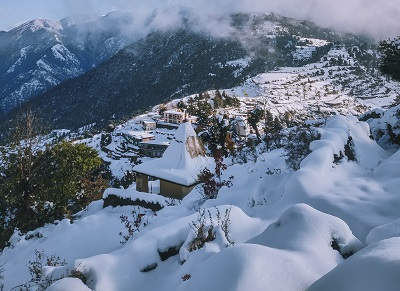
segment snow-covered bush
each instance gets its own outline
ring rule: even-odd
[[[400,105],[396,105],[381,113],[381,117],[379,118],[368,119],[367,122],[369,123],[371,130],[371,134],[378,144],[384,148],[391,148],[396,149],[400,144]]]
[[[349,161],[356,161],[356,157],[354,151],[354,143],[351,136],[350,136],[347,141],[346,145],[344,146],[344,150],[345,154],[347,157]]]
[[[398,250],[400,243],[399,236],[379,241],[361,250],[350,259],[345,261],[313,283],[307,290],[309,291],[322,290],[330,291],[337,290],[364,290],[368,291],[379,290],[399,290],[400,280],[398,274],[400,262],[400,256]]]
[[[72,270],[69,276],[71,278],[76,278],[82,281],[83,284],[86,284],[88,279],[86,275],[80,270],[80,264],[78,267]]]
[[[254,143],[250,141],[245,144],[239,144],[236,150],[233,154],[232,157],[232,161],[235,163],[240,164],[244,164],[250,162],[250,161],[255,163],[257,159],[260,155],[260,147],[259,147]]]
[[[300,168],[300,163],[311,151],[309,147],[312,141],[320,139],[321,135],[315,128],[311,127],[298,127],[291,131],[290,131],[286,138],[286,142],[284,146],[287,156],[286,162],[292,169],[297,170]]]

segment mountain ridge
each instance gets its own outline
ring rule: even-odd
[[[103,124],[113,118],[124,119],[161,102],[211,89],[231,88],[240,84],[250,77],[266,71],[270,71],[283,66],[300,66],[312,63],[317,63],[331,51],[334,46],[343,46],[349,51],[353,49],[360,51],[354,58],[360,60],[367,55],[369,66],[376,67],[376,54],[372,46],[366,39],[321,28],[310,22],[295,20],[269,13],[260,15],[238,14],[229,16],[230,25],[235,28],[235,33],[230,37],[215,37],[193,26],[188,20],[184,27],[164,31],[156,30],[126,47],[109,60],[78,78],[72,79],[33,99],[32,103],[44,112],[50,112],[49,117],[55,128],[75,128],[93,123]],[[313,41],[319,37],[323,39],[319,44]]]
[[[0,34],[0,57],[5,61],[0,64],[0,114],[3,115],[7,113],[19,104],[28,100],[33,97],[66,80],[77,76],[91,69],[112,56],[130,42],[128,32],[119,31],[121,19],[128,21],[122,16],[113,18],[107,16],[85,21],[79,19],[75,22],[69,22],[65,19],[58,21],[43,19],[36,19],[23,24],[9,31]]]

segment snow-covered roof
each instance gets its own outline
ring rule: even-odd
[[[125,134],[133,137],[139,139],[149,138],[153,138],[155,136],[152,134],[148,133],[144,131],[140,131],[126,130],[121,130],[120,132],[123,134]]]
[[[177,184],[188,186],[195,184],[197,181],[197,177],[201,170],[212,165],[211,159],[205,155],[205,151],[192,126],[189,122],[187,122],[180,125],[175,134],[169,146],[164,153],[162,158],[137,165],[133,169],[133,171],[176,183]]]
[[[162,141],[150,140],[152,141],[141,142],[138,144],[145,144],[160,145],[165,145],[167,146],[171,143],[163,141]]]
[[[168,110],[163,113],[168,114],[184,115],[186,113],[184,112],[172,110]]]
[[[156,124],[156,122],[152,119],[142,119],[142,122],[145,123],[149,123]]]
[[[242,114],[242,115],[237,114],[235,118],[235,120],[245,121],[246,117],[245,119],[246,114]]]

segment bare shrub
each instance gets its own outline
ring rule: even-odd
[[[198,217],[196,221],[192,221],[190,224],[191,229],[195,232],[195,238],[191,242],[188,247],[189,252],[200,249],[208,242],[215,240],[216,236],[216,232],[214,226],[212,215],[210,210],[198,210]],[[219,210],[216,206],[216,219],[217,217],[216,226],[220,227],[223,232],[226,239],[231,246],[235,243],[229,239],[229,227],[231,223],[230,218],[230,214],[231,208],[226,209],[223,218]],[[208,219],[206,218],[208,213]]]
[[[35,290],[40,291],[44,290],[48,287],[54,282],[63,278],[64,274],[60,277],[55,278],[51,275],[47,275],[43,273],[43,268],[47,266],[55,267],[62,266],[66,266],[66,261],[62,259],[58,256],[54,254],[49,256],[42,251],[35,250],[35,261],[29,261],[27,266],[31,277],[31,280],[24,284],[16,286],[11,289],[13,291],[24,291]]]
[[[139,232],[142,225],[147,227],[148,223],[148,219],[144,218],[145,214],[140,212],[141,208],[137,207],[131,212],[132,216],[131,220],[128,216],[122,215],[120,217],[121,223],[123,223],[127,232],[125,235],[122,231],[118,234],[123,237],[124,241],[121,241],[121,244],[125,244],[128,241],[133,237],[134,233]]]

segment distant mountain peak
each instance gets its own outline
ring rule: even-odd
[[[48,20],[50,19],[37,18],[37,19],[32,20],[21,25],[11,30],[13,32],[19,32],[21,33],[26,31],[29,30],[32,32],[34,32],[38,30],[57,31],[64,29],[59,21]]]
[[[83,15],[73,16],[57,21],[40,18],[29,21],[7,32],[0,32],[0,57],[2,61],[0,65],[0,115],[8,112],[20,103],[30,99],[31,97],[43,92],[67,79],[73,78],[95,67],[112,56],[128,44],[128,37],[117,29],[126,22],[126,17],[122,16],[120,20],[115,13],[112,19],[98,16]]]

